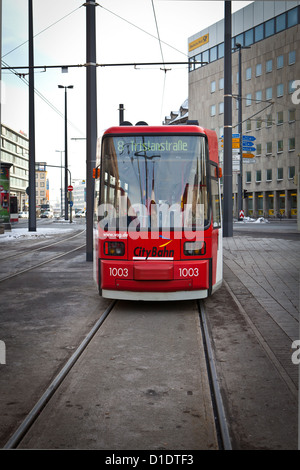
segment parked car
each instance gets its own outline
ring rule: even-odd
[[[19,218],[28,218],[28,212],[24,211],[20,211],[18,215]]]
[[[40,217],[43,218],[49,218],[53,217],[53,215],[52,211],[46,211],[42,213],[41,213]]]
[[[78,211],[75,215],[75,217],[85,217],[86,215],[86,211],[84,210],[80,210],[82,211]]]

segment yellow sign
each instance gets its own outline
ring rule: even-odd
[[[243,153],[243,158],[254,158],[255,155],[250,153]]]
[[[209,32],[201,37],[195,40],[190,43],[189,44],[189,51],[191,51],[209,42]]]
[[[240,139],[238,138],[232,138],[232,143],[240,143]],[[225,139],[221,139],[221,142],[225,141],[223,140]]]
[[[239,143],[235,142],[232,142],[232,149],[239,149],[240,147],[240,143],[238,142]],[[220,146],[223,147],[223,144]]]

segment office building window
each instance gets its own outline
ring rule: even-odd
[[[257,42],[263,39],[264,37],[264,31],[263,24],[256,26],[254,30],[255,38],[255,42]]]
[[[284,63],[283,56],[284,55],[281,55],[277,57],[277,69],[283,68]]]
[[[290,51],[288,57],[288,64],[290,65],[295,64],[296,60],[296,51],[294,50],[292,51]]]
[[[216,60],[217,60],[217,46],[215,46],[211,48],[210,51],[210,62],[212,62]]]
[[[223,77],[219,79],[219,87],[220,91],[222,89],[224,89],[224,78]]]
[[[258,92],[257,90],[255,97],[256,95],[256,103],[260,103],[262,100],[262,92],[260,89]]]
[[[219,104],[219,114],[225,113],[224,112],[224,104],[225,103],[221,102]]]
[[[267,155],[273,154],[272,153],[272,142],[267,142],[266,149],[267,149],[266,151]]]
[[[246,106],[250,106],[251,104],[251,100],[252,96],[251,93],[247,93],[249,94],[246,94]]]
[[[262,74],[262,64],[257,64],[256,67],[256,77],[261,76]]]
[[[295,120],[295,109],[291,109],[288,111],[289,115],[289,123],[294,122]]]
[[[291,94],[295,91],[296,88],[293,86],[294,80],[289,80],[288,85],[288,93]]]
[[[248,67],[246,70],[246,80],[250,80],[251,78],[251,67]]]
[[[253,44],[253,32],[254,34],[253,28],[245,32],[245,46],[249,46]]]
[[[266,117],[266,127],[271,127],[273,123],[272,116],[272,114],[268,114]]]
[[[251,121],[249,118],[246,122],[246,131],[251,131]]]
[[[261,170],[257,170],[256,173],[256,182],[261,182]]]
[[[242,33],[238,35],[235,38],[235,44],[240,44],[242,46],[246,45],[244,43],[244,33]]]
[[[265,37],[268,37],[274,34],[275,32],[275,23],[274,18],[267,21],[266,20],[265,27]]]
[[[214,93],[216,90],[216,83],[217,82],[213,81],[211,83],[211,93]]]
[[[246,183],[251,183],[251,171],[247,171],[246,174]]]
[[[277,97],[282,97],[283,95],[284,90],[283,85],[283,83],[279,84],[277,86]]]
[[[266,90],[266,100],[271,100],[272,98],[272,87],[268,87]]]
[[[266,172],[266,181],[272,181],[272,169],[267,169]]]
[[[283,168],[278,168],[277,171],[277,180],[282,180],[283,178]]]
[[[279,111],[278,113],[277,111],[277,125],[279,125],[283,124],[283,111]]]
[[[211,105],[211,114],[210,112],[211,116],[215,116],[216,112],[216,106],[215,105]]]
[[[262,126],[262,122],[261,118],[258,118],[256,121],[256,130],[260,130]]]
[[[293,137],[291,138],[289,138],[288,144],[288,148],[290,152],[291,151],[295,150],[295,138]]]
[[[291,179],[295,176],[295,166],[292,166],[288,167],[288,178]]]
[[[271,59],[267,61],[266,62],[266,73],[268,73],[272,72],[272,59]]]
[[[283,152],[283,140],[278,140],[277,143],[277,153]]]
[[[286,14],[284,13],[276,17],[276,33],[277,33],[285,29],[286,27]]]
[[[287,26],[288,28],[294,26],[298,23],[298,9],[297,7],[293,9],[289,11],[288,10],[287,17]]]
[[[218,57],[219,59],[223,57],[224,57],[224,42],[218,45]]]
[[[261,155],[261,150],[262,148],[261,143],[257,143],[256,146],[256,155],[259,156]]]

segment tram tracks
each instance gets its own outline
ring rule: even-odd
[[[18,447],[42,411],[66,378],[82,354],[88,347],[110,313],[112,312],[118,301],[113,301],[101,315],[84,339],[61,369],[49,386],[18,428],[6,443],[3,449],[13,449]],[[214,412],[214,417],[219,450],[231,450],[231,445],[230,438],[219,386],[211,343],[203,304],[199,301],[198,305],[199,313],[200,328],[205,350],[207,371],[209,378],[212,405]],[[151,391],[155,396],[155,390]]]
[[[46,250],[55,246],[69,241],[70,241],[86,232],[84,230],[69,237],[65,237],[55,242],[44,245],[40,247],[31,249],[21,252],[15,253],[0,259],[1,267],[3,273],[3,265],[6,261],[9,262],[15,258],[24,258],[24,265],[26,257],[31,256],[37,252],[41,252],[42,250]],[[4,276],[0,278],[0,283],[35,269],[49,263],[83,248],[87,244],[85,243],[76,247],[50,257],[45,260],[35,263],[30,266],[23,269],[18,269],[14,272]]]

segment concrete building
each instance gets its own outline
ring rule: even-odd
[[[29,140],[24,132],[17,132],[3,124],[1,126],[1,162],[13,164],[10,170],[10,191],[11,195],[17,196],[18,202],[18,206],[20,210],[27,210],[28,201],[28,197],[26,194],[26,188],[28,187],[29,173],[29,157],[28,153],[29,145]]]
[[[49,182],[47,178],[46,163],[39,163],[39,165],[36,165],[35,171],[36,187],[36,205],[37,209],[41,209],[42,207],[50,204],[49,199],[50,201],[49,192]]]
[[[255,150],[250,152],[255,158],[243,158],[243,189],[248,192],[243,201],[245,215],[270,217],[274,216],[297,217],[297,177],[299,170],[300,140],[300,94],[296,80],[300,80],[300,1],[255,1],[232,15],[232,115],[233,133],[238,133],[238,72],[239,54],[236,50],[236,44],[249,47],[241,50],[242,74],[242,134],[255,137]],[[197,119],[201,125],[215,130],[220,138],[220,154],[221,162],[223,157],[221,137],[223,133],[224,115],[224,19],[189,37],[189,120]],[[239,171],[239,149],[233,149],[233,214],[237,217],[237,175]]]

